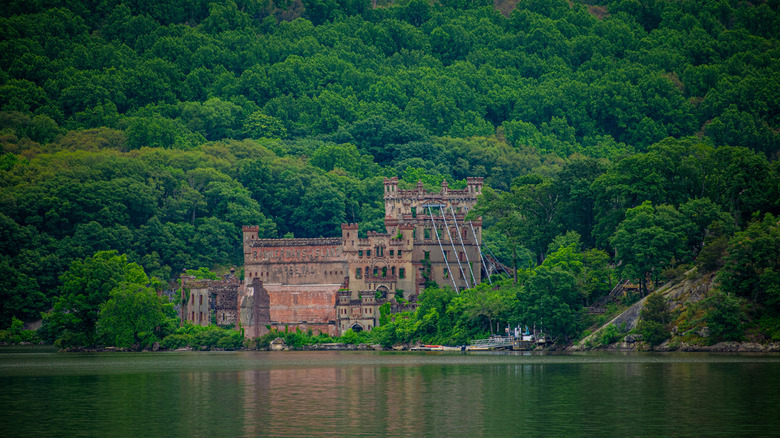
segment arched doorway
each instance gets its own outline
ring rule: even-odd
[[[357,323],[355,323],[351,328],[353,332],[358,333],[364,330],[361,324]]]

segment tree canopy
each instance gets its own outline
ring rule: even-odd
[[[283,2],[240,0],[212,3],[95,1],[10,1],[0,12],[0,285],[0,327],[10,326],[14,316],[28,321],[53,308],[52,327],[89,334],[78,342],[95,342],[100,302],[130,310],[144,288],[122,286],[129,281],[106,276],[92,264],[137,266],[144,274],[167,281],[186,268],[224,268],[242,263],[240,226],[259,225],[261,237],[339,236],[341,222],[359,222],[361,232],[383,229],[382,177],[398,176],[403,184],[462,185],[466,177],[485,177],[486,190],[473,214],[484,216],[486,245],[517,273],[508,293],[483,291],[485,308],[454,307],[475,317],[456,336],[485,331],[508,314],[547,319],[559,336],[572,337],[580,307],[605,295],[618,277],[658,281],[671,270],[693,265],[716,269],[724,265],[723,288],[773,308],[773,268],[769,251],[747,254],[750,245],[771,248],[772,227],[763,222],[780,214],[780,43],[778,3],[686,0],[676,2],[607,0],[596,9],[588,1],[523,1],[501,14],[491,2],[347,1],[298,0]],[[440,332],[431,321],[446,317],[449,307],[432,303],[420,325],[428,334]],[[561,261],[562,251],[577,255],[579,265]],[[754,256],[754,268],[742,266]]]

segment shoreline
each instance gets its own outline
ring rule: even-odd
[[[330,343],[306,345],[301,347],[278,346],[261,349],[251,349],[245,348],[230,350],[215,348],[198,349],[190,347],[185,347],[171,350],[159,348],[146,348],[94,347],[72,347],[58,350],[53,344],[40,344],[22,343],[18,344],[0,343],[0,347],[33,348],[48,348],[60,353],[160,352],[225,351],[354,351],[417,352],[413,350],[414,345],[401,345],[385,348],[378,344],[356,344]],[[586,349],[577,348],[573,346],[563,347],[554,345],[546,348],[526,350],[503,350],[507,351],[540,352],[562,353],[587,352],[631,352],[660,353],[689,352],[716,353],[780,353],[780,342],[764,344],[749,342],[736,342],[732,341],[716,343],[710,346],[697,345],[682,343],[670,345],[666,342],[655,347],[643,348],[639,345],[622,342],[605,347]]]

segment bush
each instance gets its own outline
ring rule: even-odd
[[[212,328],[212,329],[205,331],[197,333],[192,337],[191,346],[195,349],[209,349],[215,347],[223,335],[222,330],[216,328]]]
[[[187,346],[190,342],[191,338],[188,334],[171,334],[164,338],[161,343],[161,346],[166,349],[172,350],[180,348]]]
[[[36,343],[41,341],[34,330],[24,330],[23,326],[24,326],[23,322],[15,317],[12,317],[12,323],[9,329],[0,331],[0,342],[17,344],[23,342]]]
[[[714,343],[721,341],[737,341],[741,340],[743,332],[742,327],[742,320],[745,319],[745,315],[741,308],[741,300],[731,294],[727,294],[720,290],[715,290],[713,294],[702,302],[706,310],[704,318],[710,330],[710,340]]]
[[[237,350],[242,348],[244,343],[240,333],[235,334],[227,335],[220,338],[215,347],[226,350]]]
[[[599,342],[604,345],[609,345],[619,341],[626,333],[625,324],[623,324],[619,327],[613,324],[610,324],[602,330],[599,338]]]
[[[670,337],[670,333],[666,328],[665,324],[655,321],[643,320],[638,324],[637,331],[642,334],[643,340],[653,346],[660,344]]]
[[[370,343],[370,336],[368,332],[363,331],[359,332],[354,332],[352,329],[348,329],[339,339],[341,343],[351,344]]]

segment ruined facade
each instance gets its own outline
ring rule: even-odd
[[[482,178],[468,178],[466,190],[450,190],[445,180],[439,193],[426,191],[421,182],[412,190],[399,190],[397,177],[384,180],[385,233],[369,232],[365,238],[359,238],[357,224],[342,224],[342,238],[297,239],[259,239],[257,226],[243,226],[243,240],[245,277],[241,297],[241,321],[246,330],[262,334],[269,327],[281,330],[287,327],[339,335],[348,330],[369,330],[378,325],[380,306],[386,302],[396,303],[400,297],[413,303],[429,281],[459,290],[471,287],[481,281],[482,262],[479,247],[481,240],[481,220],[465,221],[465,215],[474,205],[482,190]],[[252,324],[248,324],[258,289],[268,294],[269,322],[254,318]]]
[[[181,298],[182,304],[180,316],[182,325],[186,320],[196,325],[206,326],[213,323],[220,326],[232,326],[238,329],[240,320],[239,307],[239,290],[242,284],[232,271],[219,280],[198,279],[185,273],[180,277],[181,283]]]

